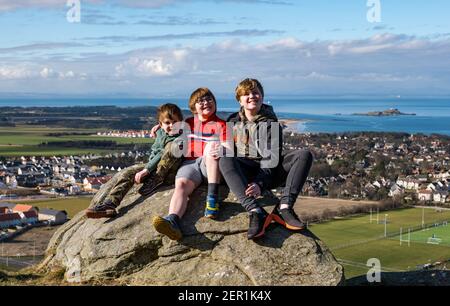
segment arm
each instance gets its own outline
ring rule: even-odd
[[[162,156],[164,148],[164,142],[163,138],[164,136],[160,129],[156,133],[156,138],[152,146],[150,155],[149,160],[145,168],[146,169],[150,172],[156,169],[158,163]]]
[[[153,126],[150,132],[150,137],[152,138],[156,137],[156,134],[157,132],[160,128],[160,124],[158,123],[157,125]]]
[[[158,151],[157,153],[152,155],[149,160],[145,168],[149,172],[151,172],[156,169],[159,162],[160,161],[163,154],[163,151]]]

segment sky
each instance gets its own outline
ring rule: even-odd
[[[38,96],[96,97],[186,97],[197,87],[209,87],[219,96],[232,96],[238,81],[248,77],[258,78],[271,96],[340,96],[431,97],[450,96],[450,2],[446,0],[421,1],[417,0],[226,0],[109,0],[0,0],[0,97]]]

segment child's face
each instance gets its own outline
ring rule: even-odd
[[[197,101],[195,105],[196,113],[203,117],[203,118],[207,118],[213,115],[216,111],[216,106],[214,100],[211,96],[204,96]]]
[[[170,118],[164,118],[160,123],[161,128],[168,134],[170,135],[177,134],[175,133],[178,132],[173,129],[176,122],[178,122],[179,121],[168,119]]]
[[[258,88],[255,88],[247,93],[247,94],[240,96],[240,105],[245,109],[249,111],[256,112],[258,112],[261,108],[263,101],[263,97],[261,93]]]

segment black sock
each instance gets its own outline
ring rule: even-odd
[[[217,183],[208,183],[208,196],[210,197],[214,197],[216,199],[218,198],[219,188],[219,184]]]

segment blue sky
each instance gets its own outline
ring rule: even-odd
[[[48,94],[72,96],[85,95],[153,97],[186,96],[196,87],[207,86],[219,95],[230,95],[239,80],[246,77],[258,77],[273,95],[295,95],[430,96],[450,96],[450,18],[450,2],[442,0],[425,1],[381,0],[381,23],[370,23],[367,19],[367,0],[318,0],[314,1],[268,0],[146,0],[124,1],[81,0],[81,23],[68,23],[66,0],[0,0],[0,95]]]

